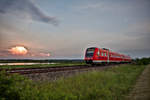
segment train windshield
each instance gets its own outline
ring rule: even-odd
[[[86,57],[93,57],[94,51],[96,49],[92,48],[88,48],[90,49],[87,49],[86,53]]]

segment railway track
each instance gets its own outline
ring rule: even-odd
[[[53,72],[64,71],[77,70],[82,69],[97,68],[99,67],[103,69],[103,68],[107,67],[106,66],[97,66],[83,65],[78,66],[80,65],[76,66],[67,66],[59,67],[61,66],[57,67],[47,67],[33,68],[21,68],[7,69],[0,69],[0,71],[4,70],[8,73],[14,73],[23,74],[27,74],[42,73]],[[108,68],[108,66],[112,66],[111,65],[107,65]]]

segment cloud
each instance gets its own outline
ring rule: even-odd
[[[31,0],[0,0],[0,13],[3,14],[9,13],[14,14],[18,15],[16,16],[20,16],[24,15],[25,18],[31,18],[33,20],[42,22],[46,23],[50,23],[54,25],[58,25],[58,19],[57,21],[56,17],[53,17],[45,15],[35,3]]]
[[[51,56],[50,55],[50,53],[40,53],[40,56],[45,57]]]
[[[12,53],[12,50],[8,48],[1,49],[0,47],[0,59],[7,58],[47,58],[51,57],[51,54],[49,52],[45,52],[44,50],[41,52],[40,52],[36,50],[37,51],[29,50],[28,53],[24,54],[20,54],[16,52]]]

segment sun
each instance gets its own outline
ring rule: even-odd
[[[14,47],[13,47],[9,50],[12,54],[17,55],[26,55],[28,51],[25,47],[21,46],[16,46]]]

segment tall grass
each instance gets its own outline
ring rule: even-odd
[[[122,100],[132,87],[135,82],[135,81],[145,67],[146,66],[128,65],[122,65],[124,66],[113,67],[113,68],[102,71],[93,71],[84,73],[74,76],[67,78],[63,78],[59,80],[51,82],[41,83],[42,82],[36,83],[31,81],[25,78],[18,75],[13,75],[9,76],[4,74],[6,73],[1,73],[0,76],[0,96],[1,100]]]

